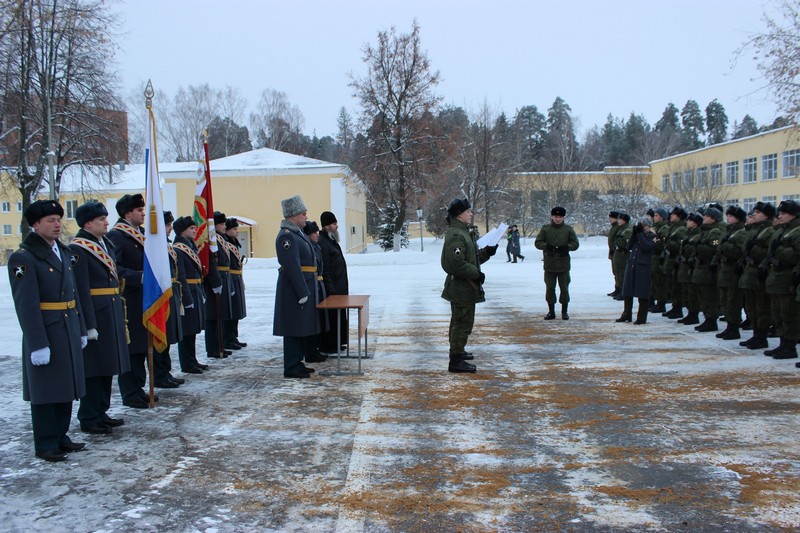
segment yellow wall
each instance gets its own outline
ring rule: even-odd
[[[737,204],[749,209],[755,201],[771,200],[775,205],[785,198],[800,194],[800,169],[789,169],[790,176],[784,177],[784,161],[783,154],[788,151],[800,150],[800,131],[790,127],[771,131],[651,162],[654,188],[665,198],[673,195],[663,187],[662,178],[669,175],[671,188],[673,175],[677,173],[681,179],[681,187],[684,172],[691,172],[693,176],[697,176],[697,169],[707,168],[707,179],[711,179],[711,167],[718,164],[722,166],[722,184],[710,193],[718,200],[726,204]],[[777,154],[777,178],[770,180],[764,180],[763,156]],[[744,183],[744,160],[756,157],[756,182]],[[738,184],[726,185],[726,170],[728,162],[738,162]]]
[[[275,257],[275,239],[282,219],[281,200],[299,194],[303,199],[308,209],[309,219],[319,222],[319,215],[324,211],[334,211],[340,223],[340,234],[345,234],[347,253],[357,253],[366,249],[366,197],[355,178],[341,173],[298,174],[258,176],[212,176],[215,210],[224,212],[228,216],[246,217],[257,222],[253,227],[240,226],[240,233],[249,234],[251,257]],[[0,212],[0,249],[15,251],[21,240],[19,229],[22,213],[16,210],[19,192],[7,186],[0,193],[0,201],[11,201],[9,213]],[[173,183],[176,191],[177,213],[173,213],[176,217],[192,214],[195,191],[195,173],[186,171],[174,172],[161,170],[161,175],[168,187]],[[126,193],[135,194],[143,190],[115,190],[109,191],[97,191],[90,196],[106,203],[112,223],[117,218],[113,203],[106,199],[117,199]],[[332,207],[332,182],[343,183],[344,189],[345,213],[339,213]],[[75,235],[78,229],[74,219],[69,219],[65,213],[64,227],[66,238]],[[67,200],[77,200],[79,206],[86,200],[78,193],[65,192],[58,199],[66,207]],[[12,235],[2,236],[3,224],[11,224]],[[3,184],[9,184],[9,179],[3,179]]]

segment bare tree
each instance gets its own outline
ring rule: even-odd
[[[105,2],[98,0],[0,0],[0,93],[1,117],[0,143],[9,151],[15,186],[20,192],[24,210],[49,181],[47,173],[49,151],[55,170],[50,189],[52,194],[57,196],[65,169],[74,165],[98,165],[127,159],[126,132],[127,126],[125,114],[119,111],[121,105],[115,93],[116,79],[108,69],[115,51],[112,35],[118,24]],[[23,219],[23,230],[26,235],[29,229]]]
[[[742,45],[737,52],[738,56],[750,49],[754,50],[758,68],[765,76],[768,90],[772,93],[783,114],[789,122],[796,125],[800,124],[800,84],[798,66],[798,58],[800,58],[800,0],[777,0],[777,10],[782,19],[776,18],[764,14],[763,19],[767,29],[762,33],[756,34]]]
[[[439,71],[432,71],[427,54],[421,47],[419,24],[414,20],[410,34],[398,34],[394,28],[378,33],[376,46],[366,44],[363,51],[363,60],[369,72],[362,78],[351,77],[350,85],[361,106],[361,121],[367,131],[370,162],[362,165],[360,175],[372,192],[371,197],[382,202],[379,208],[388,208],[393,218],[387,223],[392,224],[394,235],[400,234],[406,220],[409,203],[415,189],[413,181],[426,175],[417,168],[421,162],[414,158],[414,145],[427,142],[431,136],[424,126],[430,122],[423,118],[436,108],[441,98],[433,93],[439,81]]]
[[[159,119],[160,131],[165,134],[167,154],[176,161],[192,161],[198,157],[199,149],[199,140],[203,131],[212,121],[220,107],[220,91],[211,88],[207,83],[195,86],[180,87],[172,99],[168,99],[163,93],[159,93],[160,98],[154,101],[154,108]]]
[[[257,146],[286,151],[297,151],[299,147],[299,140],[302,135],[302,130],[304,126],[304,117],[298,106],[291,104],[286,93],[268,88],[263,90],[255,111],[250,116],[251,133],[257,137]]]

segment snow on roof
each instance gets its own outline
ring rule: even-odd
[[[210,161],[212,177],[261,174],[333,172],[350,173],[346,166],[266,148],[262,148]],[[85,167],[74,166],[64,169],[61,192],[100,191],[141,191],[145,187],[144,164],[139,164],[126,165],[124,170],[109,166]],[[187,162],[158,162],[159,172],[162,182],[168,177],[172,179],[197,179],[198,161]],[[111,172],[111,183],[109,183],[109,172]]]
[[[335,169],[343,165],[323,161],[267,148],[262,148],[218,159],[211,160],[211,171],[264,170],[274,170],[308,168],[318,168]]]

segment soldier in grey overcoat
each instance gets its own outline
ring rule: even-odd
[[[173,247],[180,263],[180,268],[185,274],[181,280],[183,311],[182,322],[183,336],[178,343],[178,351],[181,370],[186,373],[199,374],[208,369],[207,365],[200,364],[196,357],[196,336],[201,332],[205,322],[205,294],[203,289],[202,264],[194,241],[197,229],[196,223],[190,215],[176,219],[173,226],[176,236],[173,243]]]
[[[108,230],[108,213],[102,202],[90,201],[78,207],[76,211],[76,221],[81,228],[69,246],[74,259],[74,271],[83,317],[88,333],[88,344],[83,351],[86,382],[86,394],[80,401],[78,417],[82,431],[93,434],[109,434],[113,428],[125,424],[123,419],[110,417],[107,412],[110,408],[113,376],[130,370],[124,311],[116,264],[113,258],[113,243],[105,237]]]
[[[19,249],[10,256],[7,269],[15,308],[22,332],[22,378],[23,400],[31,402],[31,416],[36,456],[48,461],[63,461],[69,452],[82,450],[85,444],[72,442],[68,435],[73,401],[85,395],[85,381],[82,349],[87,343],[87,332],[83,320],[68,248],[59,242],[63,209],[59,202],[39,200],[29,205],[24,214],[33,231],[22,242]]]
[[[275,299],[273,334],[283,337],[284,355],[284,378],[308,378],[313,370],[305,366],[302,361],[306,356],[314,353],[316,335],[320,334],[320,322],[316,307],[317,297],[317,263],[313,244],[302,230],[307,220],[307,209],[300,196],[296,196],[281,201],[284,219],[281,223],[275,243],[277,258],[280,266],[278,276]]]
[[[150,397],[143,389],[147,379],[147,369],[148,333],[143,324],[143,291],[144,237],[143,230],[145,201],[141,194],[130,195],[126,194],[116,202],[115,208],[120,217],[107,236],[114,244],[114,257],[120,279],[124,281],[123,295],[125,303],[126,319],[129,335],[129,345],[130,371],[121,373],[118,377],[118,383],[123,405],[135,408],[149,408]]]
[[[217,242],[217,252],[210,255],[210,269],[204,285],[206,292],[206,308],[205,341],[207,357],[220,359],[228,357],[232,352],[224,348],[224,339],[225,323],[231,320],[231,304],[230,257],[224,237],[226,216],[223,212],[215,211],[213,215]]]
[[[247,308],[245,294],[245,285],[243,277],[243,267],[246,259],[241,250],[242,245],[238,238],[239,221],[235,218],[226,218],[225,227],[225,233],[222,238],[226,243],[229,256],[230,266],[229,275],[230,273],[231,297],[230,301],[231,307],[231,319],[225,323],[224,346],[226,350],[240,350],[248,345],[239,340],[239,321],[247,317]]]

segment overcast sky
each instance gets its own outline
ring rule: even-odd
[[[355,116],[359,108],[348,85],[348,73],[363,77],[362,48],[367,43],[375,43],[377,32],[394,26],[402,33],[408,32],[415,17],[420,25],[422,45],[442,79],[437,91],[447,103],[475,112],[484,102],[512,118],[517,108],[535,104],[544,114],[558,95],[570,105],[582,131],[605,122],[608,114],[626,118],[633,110],[654,124],[670,101],[680,109],[688,99],[695,99],[703,110],[715,97],[724,105],[731,125],[748,113],[760,124],[770,123],[778,113],[761,80],[751,53],[736,61],[734,51],[753,33],[763,30],[762,13],[775,11],[774,0],[516,0],[402,0],[396,3],[371,0],[310,0],[276,1],[236,0],[129,0],[115,7],[122,19],[118,65],[125,93],[150,77],[155,87],[173,95],[179,87],[207,83],[216,88],[239,86],[252,109],[264,87],[283,91],[305,115],[305,134],[335,135],[337,114],[343,105]]]

